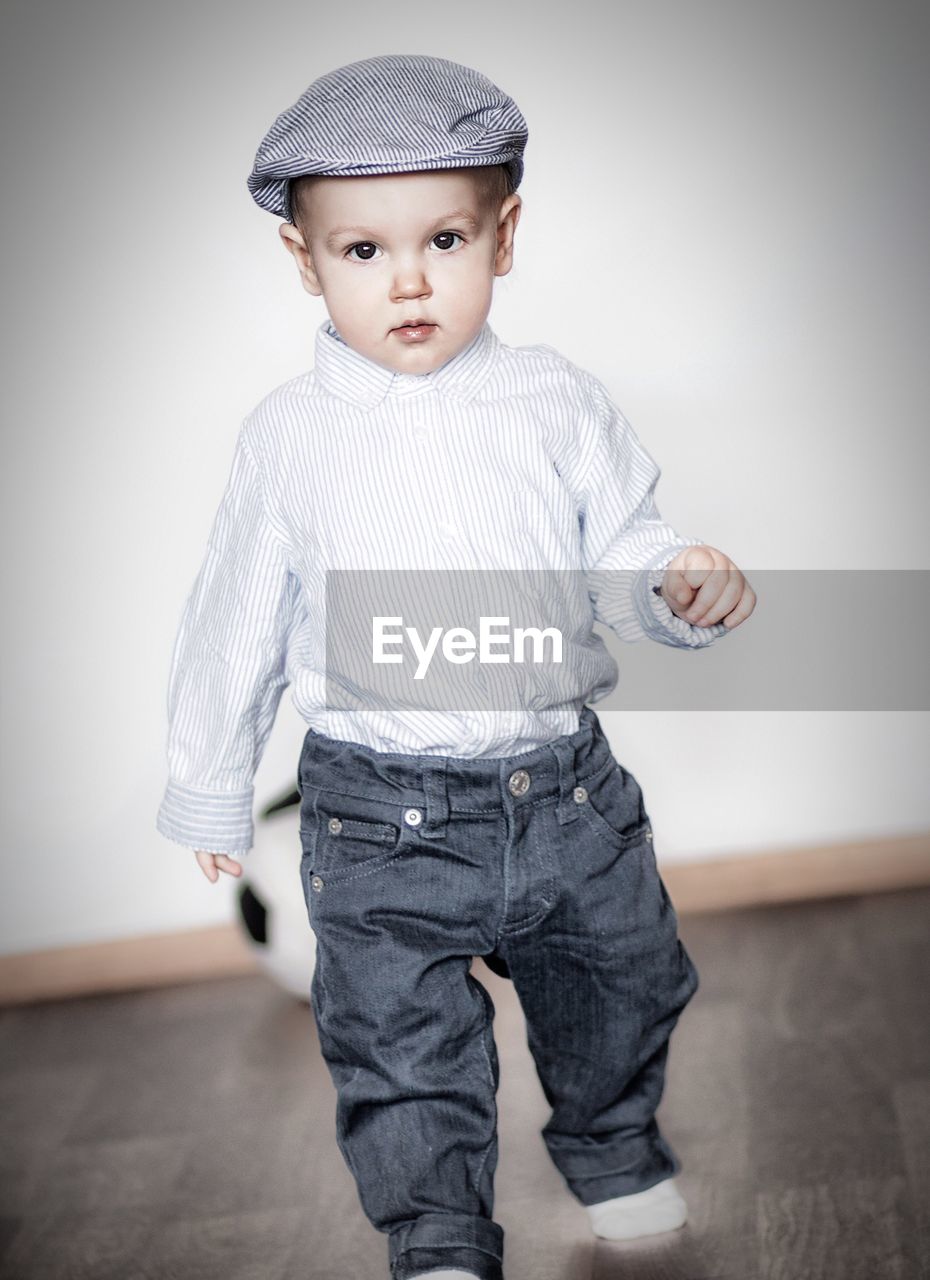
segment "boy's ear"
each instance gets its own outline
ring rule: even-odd
[[[497,245],[494,263],[494,274],[501,277],[511,270],[513,260],[513,244],[514,236],[521,212],[522,200],[518,193],[513,193],[503,201],[498,215],[497,232]]]
[[[295,259],[303,286],[307,291],[315,296],[322,296],[322,289],[315,271],[311,255],[305,243],[303,236],[295,225],[288,223],[283,223],[278,228],[280,236],[285,246]]]

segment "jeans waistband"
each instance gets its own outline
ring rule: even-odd
[[[425,809],[422,836],[443,836],[450,814],[481,815],[498,813],[507,808],[558,796],[560,824],[578,819],[578,806],[573,795],[575,788],[604,770],[614,759],[596,713],[586,705],[581,709],[579,729],[529,751],[505,757],[464,758],[379,752],[363,744],[332,739],[311,728],[306,732],[299,767],[300,785]]]

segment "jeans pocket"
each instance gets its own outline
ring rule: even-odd
[[[391,820],[395,814],[391,806],[349,797],[321,794],[316,805],[313,870],[327,885],[369,874],[392,862],[402,852],[403,829],[399,822]]]
[[[650,820],[644,806],[642,791],[636,779],[613,760],[609,768],[583,782],[586,795],[579,808],[590,828],[614,848],[620,850],[642,843],[644,838],[651,839]]]

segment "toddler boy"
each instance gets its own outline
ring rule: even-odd
[[[301,881],[318,948],[310,995],[322,1051],[337,1090],[336,1136],[370,1222],[387,1235],[392,1280],[502,1279],[503,1229],[492,1219],[498,1073],[491,995],[468,972],[476,954],[513,980],[526,1017],[529,1044],[552,1115],[542,1134],[550,1155],[602,1238],[630,1238],[680,1227],[687,1211],[673,1180],[681,1165],[655,1122],[672,1028],[699,984],[696,969],[677,936],[677,918],[656,866],[649,817],[636,779],[616,761],[590,705],[616,684],[617,669],[591,627],[597,619],[623,637],[699,648],[741,623],[754,608],[754,593],[727,555],[678,534],[660,518],[653,496],[659,471],[599,382],[547,346],[506,347],[487,324],[494,279],[511,270],[527,125],[513,101],[480,73],[437,57],[388,55],[341,67],[315,82],[263,138],[247,185],[260,206],[287,221],[278,229],[309,293],[324,298],[329,318],[317,329],[314,369],[273,390],[245,419],[203,565],[184,609],[169,676],[169,782],[157,817],[160,832],[193,850],[208,879],[242,871],[233,857],[252,847],[252,781],[286,684],[309,726],[299,761]],[[559,616],[562,662],[513,667],[520,694],[512,706],[424,705],[361,686],[326,639],[327,577],[345,570],[565,570],[546,616]]]

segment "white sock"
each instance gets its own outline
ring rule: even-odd
[[[615,1198],[586,1207],[595,1235],[605,1239],[631,1239],[670,1231],[683,1225],[687,1218],[687,1205],[675,1185],[674,1178],[670,1177],[643,1191]]]
[[[459,1270],[447,1270],[449,1269],[422,1273],[410,1279],[413,1280],[480,1280],[474,1273]]]

